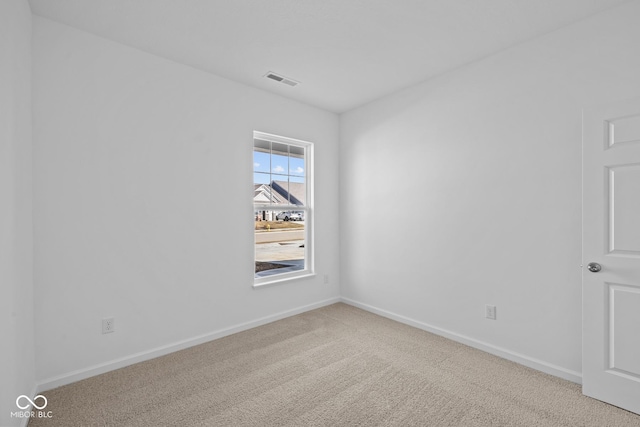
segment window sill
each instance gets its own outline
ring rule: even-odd
[[[301,271],[293,273],[288,273],[280,274],[268,277],[254,279],[253,288],[259,288],[291,281],[293,280],[306,278],[313,277],[316,275],[314,272],[306,270],[308,271]]]

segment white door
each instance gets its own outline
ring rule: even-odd
[[[583,375],[583,394],[640,414],[640,97],[584,111],[583,120]]]

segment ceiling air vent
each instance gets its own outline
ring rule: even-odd
[[[272,72],[268,72],[264,77],[268,78],[281,83],[294,87],[300,83],[296,81],[277,74]]]

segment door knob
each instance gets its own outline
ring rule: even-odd
[[[600,264],[593,262],[592,262],[587,265],[587,268],[590,272],[595,273],[599,272],[602,268]]]

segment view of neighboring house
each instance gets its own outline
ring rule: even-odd
[[[254,184],[254,204],[263,205],[276,204],[287,204],[287,195],[282,195],[273,188],[272,186],[275,181],[270,184]]]
[[[253,200],[255,205],[264,205],[265,207],[269,205],[289,205],[304,206],[305,202],[305,183],[290,182],[284,181],[274,181],[269,184],[254,184],[254,198]],[[267,218],[272,212],[266,210],[256,210],[256,215],[259,215],[260,219],[267,220],[273,220],[273,218]]]

